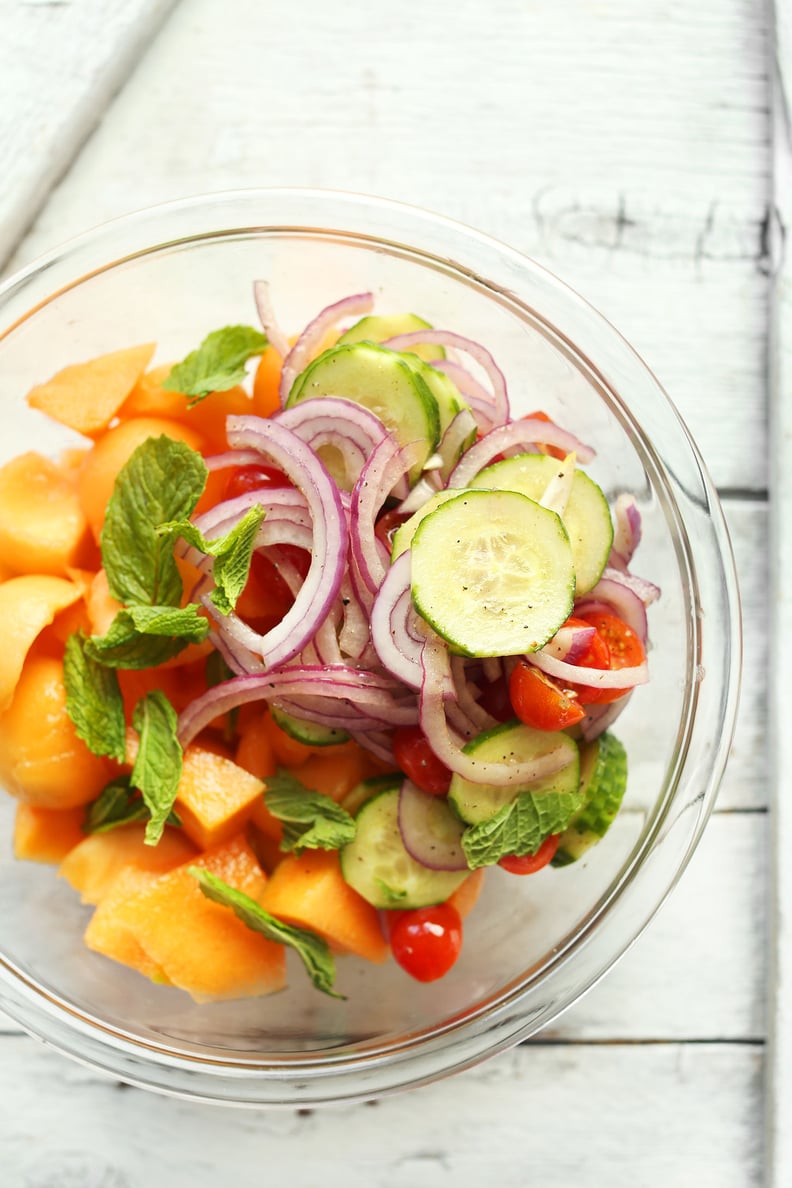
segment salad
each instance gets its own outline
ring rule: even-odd
[[[611,728],[637,686],[647,683],[647,610],[660,590],[629,570],[641,533],[640,512],[629,493],[610,502],[585,470],[594,450],[542,411],[512,420],[505,377],[484,345],[411,314],[376,314],[370,292],[345,298],[324,309],[291,341],[277,322],[266,283],[253,287],[261,327],[229,326],[212,332],[181,363],[150,369],[154,345],[129,347],[65,369],[27,394],[29,405],[81,434],[84,443],[53,460],[29,451],[0,468],[0,594],[9,642],[0,667],[0,779],[18,801],[14,840],[16,856],[51,863],[94,909],[84,936],[89,948],[201,1000],[269,993],[285,986],[285,950],[295,949],[316,989],[335,995],[335,957],[347,953],[397,964],[419,981],[434,981],[453,967],[487,867],[523,876],[578,861],[606,832],[620,808],[627,781],[627,755]]]

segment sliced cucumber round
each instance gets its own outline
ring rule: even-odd
[[[270,715],[280,728],[293,738],[309,746],[320,747],[339,744],[348,740],[350,736],[347,731],[339,728],[331,728],[299,718],[281,709],[276,704],[270,704]]]
[[[575,588],[575,579],[570,541],[559,517],[523,495],[509,490],[465,490],[438,506],[419,523],[412,540],[412,595],[417,611],[456,652],[479,657],[514,655],[538,650],[555,634],[571,612]]]
[[[599,580],[606,565],[613,541],[613,529],[611,515],[607,500],[599,486],[582,470],[576,468],[568,501],[562,519],[571,544],[576,580],[576,593],[580,595],[590,590]],[[493,464],[480,472],[469,484],[470,488],[505,489],[519,492],[539,502],[560,465],[556,459],[544,454],[529,454],[525,453]]]
[[[411,483],[416,482],[428,457],[433,453],[439,439],[440,425],[437,403],[421,375],[400,353],[366,342],[332,347],[316,358],[295,380],[287,401],[289,407],[305,399],[332,396],[341,397],[362,405],[377,415],[401,445],[421,443],[420,457],[409,473]]]
[[[404,777],[399,771],[370,777],[360,782],[341,799],[341,807],[352,816],[355,817],[365,802],[386,789],[394,789],[398,792]]]
[[[449,802],[463,821],[472,826],[488,820],[525,791],[539,795],[551,792],[560,793],[578,793],[580,780],[580,760],[577,744],[565,734],[539,731],[516,721],[509,721],[477,736],[465,745],[464,751],[482,760],[503,763],[533,761],[562,746],[568,754],[567,762],[554,774],[529,784],[508,787],[474,783],[455,773],[452,778],[448,796]]]
[[[554,866],[563,866],[577,860],[605,835],[621,807],[627,784],[627,759],[625,749],[619,740],[605,731],[598,739],[581,745],[581,790],[585,797],[582,807],[572,818],[566,830],[561,834],[557,851],[552,861]]]
[[[414,313],[403,313],[388,315],[370,315],[363,318],[356,323],[339,338],[338,345],[363,341],[381,343],[392,337],[431,328],[429,323]],[[424,360],[442,359],[446,357],[444,348],[438,344],[418,344],[412,348],[412,353]]]
[[[399,826],[399,788],[388,788],[365,801],[355,818],[357,827],[355,839],[340,851],[342,876],[352,888],[377,909],[412,909],[444,902],[469,875],[471,871],[443,871],[430,869],[415,860],[405,848]]]

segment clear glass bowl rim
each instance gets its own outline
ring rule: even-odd
[[[665,404],[674,443],[694,464],[699,485],[694,495],[708,513],[707,540],[697,540],[696,563],[686,545],[692,574],[710,568],[724,595],[722,652],[709,649],[705,664],[711,679],[698,686],[682,754],[642,848],[613,882],[605,903],[536,984],[526,978],[445,1025],[389,1042],[355,1046],[354,1050],[253,1060],[195,1056],[144,1042],[83,1013],[35,983],[0,953],[0,1006],[31,1033],[78,1060],[140,1086],[186,1097],[226,1104],[289,1107],[365,1099],[425,1083],[470,1066],[537,1033],[595,985],[641,934],[683,873],[710,815],[726,762],[736,719],[741,661],[739,593],[730,542],[716,492],[693,440],[661,385],[622,335],[576,292],[536,262],[487,235],[430,211],[385,199],[339,191],[277,188],[200,195],[140,210],[86,232],[33,261],[0,286],[0,342],[43,305],[92,276],[132,258],[204,238],[306,231],[336,235],[433,261],[537,316],[584,358],[608,387],[607,374],[596,366],[598,343],[605,340],[618,354],[620,370],[652,384],[654,396]],[[634,907],[645,880],[643,864],[673,805],[684,794],[686,765],[698,771],[695,791],[673,829],[684,828],[678,860],[639,908]],[[608,951],[588,960],[586,973],[575,989],[553,997],[554,984],[572,958],[579,960],[595,926],[608,917]],[[676,507],[679,483],[655,454],[652,458]],[[521,292],[521,276],[541,292],[541,306]],[[564,332],[567,319],[575,322],[574,339]],[[625,418],[641,433],[630,412]],[[628,912],[624,892],[632,893]]]

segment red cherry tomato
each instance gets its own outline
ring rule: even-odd
[[[257,464],[252,464],[238,467],[230,471],[225,488],[224,499],[230,499],[266,487],[287,487],[292,485],[286,475],[276,468]]]
[[[447,794],[451,780],[452,773],[436,756],[419,726],[405,726],[399,728],[394,732],[392,745],[395,759],[401,771],[421,790],[432,795],[442,796]]]
[[[615,615],[604,612],[584,612],[578,614],[578,619],[595,628],[597,633],[594,639],[607,649],[608,657],[608,665],[592,664],[584,657],[577,662],[585,666],[617,670],[622,668],[638,666],[645,661],[646,655],[642,642],[634,630]],[[584,686],[574,686],[582,703],[586,704],[611,702],[625,695],[629,689],[596,688]]]
[[[375,524],[375,533],[389,551],[392,549],[394,533],[411,517],[408,513],[400,512],[395,508],[380,515]]]
[[[537,443],[544,453],[557,459],[562,460],[566,457],[566,452],[560,447],[543,443]],[[520,419],[537,419],[552,424],[554,423],[549,415],[543,411],[537,410]]]
[[[515,714],[525,724],[535,729],[546,731],[559,731],[576,724],[586,715],[574,693],[564,688],[527,661],[520,660],[512,672],[509,683],[510,700]]]
[[[444,976],[457,960],[462,947],[462,922],[458,911],[449,903],[401,912],[395,922],[391,922],[390,937],[391,949],[398,964],[415,979],[422,982],[431,982]]]
[[[518,875],[525,875],[537,872],[549,864],[557,851],[560,835],[552,834],[547,837],[539,847],[535,854],[517,855],[507,855],[500,859],[498,865],[510,873]]]

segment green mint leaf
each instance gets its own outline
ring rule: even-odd
[[[78,735],[94,754],[110,756],[120,762],[124,762],[126,728],[123,702],[116,673],[104,667],[90,653],[87,640],[81,631],[68,637],[64,654],[64,681],[66,692],[66,709]]]
[[[353,840],[356,832],[356,822],[345,810],[328,796],[308,788],[283,768],[279,768],[276,775],[267,777],[267,786],[264,796],[267,809],[284,824],[281,850],[299,854],[305,849],[339,849]]]
[[[462,836],[462,845],[470,869],[495,864],[506,854],[534,854],[548,835],[562,832],[584,800],[581,793],[533,793],[524,791],[490,818],[466,829]]]
[[[213,576],[215,587],[210,598],[222,615],[229,615],[233,609],[247,582],[253,549],[258,531],[265,515],[264,508],[258,504],[249,509],[239,522],[224,536],[209,540],[188,520],[166,522],[158,527],[158,533],[179,535],[191,545],[205,554],[214,557]]]
[[[165,823],[174,806],[182,771],[183,753],[177,737],[177,715],[167,698],[160,690],[149,693],[137,703],[133,715],[133,726],[139,736],[139,748],[130,779],[132,786],[139,789],[150,814],[145,836],[145,844],[156,845],[161,838]]]
[[[173,539],[158,533],[156,527],[166,521],[187,518],[193,511],[204,489],[208,472],[201,456],[183,443],[163,435],[145,441],[136,449],[118,475],[107,509],[101,540],[102,557],[112,596],[125,605],[179,606],[183,585],[172,552]]]
[[[162,386],[167,389],[179,392],[191,398],[188,402],[191,407],[214,391],[226,391],[246,379],[245,365],[249,358],[262,353],[268,344],[265,335],[251,327],[243,325],[233,325],[220,329],[209,334],[197,349],[189,353],[183,361],[173,367]]]
[[[230,886],[214,874],[196,866],[191,866],[188,871],[198,882],[201,890],[206,897],[219,904],[231,908],[239,919],[249,928],[260,933],[269,940],[292,947],[299,955],[315,988],[333,997],[340,998],[344,997],[333,990],[335,975],[335,962],[326,942],[315,933],[289,925],[269,914],[252,898]]]
[[[138,791],[132,787],[130,776],[121,776],[106,785],[99,797],[87,806],[86,818],[82,830],[89,834],[107,832],[114,828],[147,820],[150,814]],[[179,827],[181,822],[176,812],[170,812],[166,824]]]
[[[188,643],[201,643],[210,629],[208,621],[201,613],[198,604],[190,604],[183,608],[164,606],[130,606],[119,611],[105,636],[89,638],[86,642],[86,653],[96,662],[111,668],[144,669],[157,666],[181,652]]]

